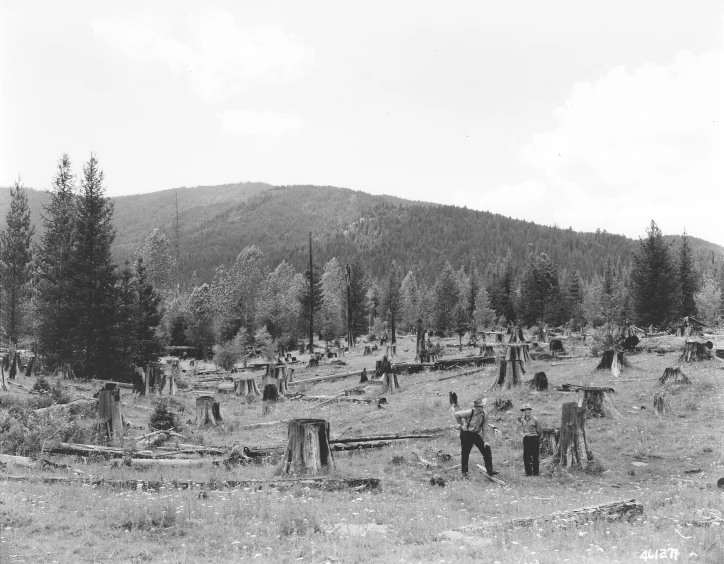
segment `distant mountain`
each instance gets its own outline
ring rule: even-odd
[[[586,280],[601,271],[608,255],[621,267],[628,266],[637,241],[605,232],[587,233],[539,225],[487,212],[407,200],[332,187],[306,186],[273,186],[261,183],[243,183],[172,190],[115,198],[115,220],[117,235],[113,250],[119,262],[132,255],[156,226],[175,244],[176,205],[178,201],[181,283],[187,283],[195,270],[200,281],[210,281],[215,267],[232,262],[243,247],[254,244],[263,250],[270,268],[285,260],[301,271],[308,262],[308,233],[313,232],[314,261],[321,266],[331,257],[360,261],[370,275],[376,278],[384,276],[392,259],[397,260],[405,270],[413,270],[428,281],[433,281],[448,259],[456,269],[463,265],[484,271],[509,255],[519,271],[525,264],[530,251],[545,252],[563,268],[577,268]],[[691,242],[701,266],[724,253],[724,247],[692,237]],[[28,190],[29,202],[37,227],[42,205],[47,196],[44,192]],[[4,218],[9,206],[9,189],[0,189],[0,218]]]

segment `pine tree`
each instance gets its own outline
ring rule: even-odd
[[[90,160],[84,165],[81,192],[77,200],[75,242],[69,272],[71,283],[71,303],[78,320],[72,332],[77,373],[90,377],[112,377],[116,367],[114,361],[114,335],[116,300],[116,275],[111,253],[111,246],[115,237],[113,225],[113,202],[105,196],[104,175],[100,169],[95,155],[91,154]]]
[[[313,323],[318,333],[321,326],[320,312],[322,311],[324,295],[323,297],[321,274],[317,264],[313,264],[312,272],[313,274],[313,284],[310,288],[310,271],[308,266],[304,273],[304,285],[299,296],[300,303],[299,320],[301,330],[301,334],[307,335],[309,331],[310,313],[310,300],[313,300]]]
[[[75,238],[75,222],[76,210],[74,197],[75,181],[68,155],[64,154],[59,161],[49,196],[49,201],[42,216],[43,230],[39,246],[36,250],[36,273],[37,279],[36,322],[39,351],[43,358],[50,371],[73,361],[71,331],[76,325],[75,312],[71,306],[71,283],[70,268]]]
[[[368,318],[369,310],[369,301],[367,295],[368,289],[368,282],[360,264],[356,262],[351,262],[347,265],[349,269],[349,299],[345,288],[344,300],[346,312],[345,321],[351,326],[352,332],[352,337],[355,339],[361,335],[366,334],[369,328],[369,322]]]
[[[434,326],[437,331],[448,332],[455,328],[457,324],[455,316],[455,309],[459,302],[460,298],[460,292],[458,284],[458,279],[449,262],[446,263],[436,282],[434,290],[434,300],[433,320]]]
[[[544,252],[539,254],[531,254],[530,261],[523,278],[521,285],[520,314],[522,321],[528,325],[532,325],[541,321],[552,324],[559,324],[562,320],[562,306],[557,267]]]
[[[136,280],[129,261],[125,261],[124,267],[119,274],[117,284],[117,292],[118,300],[116,318],[117,357],[122,372],[129,371],[134,367],[137,348],[138,302],[138,296]]]
[[[154,229],[150,235],[145,239],[143,246],[136,251],[135,256],[142,259],[148,280],[161,297],[169,299],[175,294],[176,274],[177,270],[176,259],[172,251],[168,238],[158,229]]]
[[[701,290],[695,295],[695,299],[698,312],[704,322],[711,327],[718,323],[721,319],[722,293],[715,275],[712,271],[704,275]]]
[[[145,367],[157,358],[161,349],[160,342],[156,334],[156,328],[159,324],[161,319],[159,308],[161,297],[158,293],[149,279],[143,258],[138,257],[135,264],[135,275],[137,298],[136,348],[135,360],[137,365]]]
[[[27,197],[19,180],[17,180],[9,193],[11,198],[10,208],[6,216],[7,228],[0,233],[0,258],[2,286],[2,318],[4,331],[12,349],[16,348],[19,337],[24,334],[29,295],[30,267],[32,259],[31,240],[35,228],[31,225]]]
[[[647,232],[647,237],[640,241],[639,250],[633,254],[633,267],[631,272],[632,290],[637,325],[645,326],[652,325],[660,327],[673,319],[676,294],[676,278],[674,266],[670,253],[669,245],[664,241],[662,233],[656,223],[652,220]]]
[[[184,310],[184,317],[186,328],[186,336],[189,342],[198,347],[202,350],[202,355],[205,359],[209,351],[215,340],[213,325],[214,319],[214,309],[212,292],[208,284],[204,284],[193,289]]]
[[[391,333],[391,344],[396,344],[396,328],[402,313],[401,277],[400,270],[396,261],[393,260],[387,278],[384,280],[381,292],[379,309],[381,314],[389,320]]]
[[[344,301],[343,292],[346,292],[344,277],[339,262],[336,257],[329,260],[325,265],[324,272],[321,279],[322,289],[321,332],[321,338],[328,342],[336,341],[345,332],[344,323]]]
[[[412,331],[416,326],[417,320],[422,317],[421,308],[421,299],[420,290],[414,274],[411,270],[403,279],[401,285],[401,291],[402,308],[401,317],[402,325],[406,331]]]
[[[700,277],[694,265],[694,259],[688,237],[685,231],[683,232],[678,253],[677,270],[677,295],[678,317],[695,316],[697,313],[697,308],[695,300],[695,296],[699,290],[699,285]]]
[[[476,308],[473,315],[474,322],[477,327],[482,327],[484,328],[492,325],[495,319],[495,311],[491,307],[489,295],[484,285],[480,285],[476,299]]]

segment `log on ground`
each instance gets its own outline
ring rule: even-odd
[[[581,525],[599,520],[608,521],[630,521],[643,514],[644,509],[643,505],[634,499],[612,502],[565,511],[558,512],[543,516],[517,519],[511,519],[510,524],[514,527],[529,527],[546,523],[560,526]]]

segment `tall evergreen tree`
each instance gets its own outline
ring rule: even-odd
[[[544,252],[539,254],[531,254],[530,261],[523,278],[521,286],[520,315],[523,322],[527,324],[532,325],[541,321],[553,324],[561,323],[562,308],[557,266],[548,257]]]
[[[453,330],[457,325],[457,320],[455,314],[455,309],[458,305],[460,300],[460,292],[458,283],[458,279],[449,262],[446,262],[444,267],[437,280],[434,290],[434,299],[433,320],[434,326],[437,331],[447,332]]]
[[[396,328],[402,313],[401,277],[401,273],[396,261],[393,260],[388,275],[384,281],[382,286],[380,300],[380,313],[389,320],[391,333],[391,344],[396,344]]]
[[[676,296],[676,277],[674,265],[670,253],[669,245],[664,241],[662,232],[653,220],[647,230],[647,237],[640,241],[639,249],[633,254],[633,267],[631,273],[632,289],[636,319],[637,324],[644,326],[652,325],[661,326],[672,320],[674,314],[673,310]]]
[[[677,269],[677,297],[678,313],[678,317],[693,316],[697,315],[697,308],[695,298],[700,286],[700,277],[695,267],[693,254],[686,231],[683,232],[678,252]]]
[[[73,332],[75,359],[79,373],[87,377],[112,377],[115,368],[114,357],[114,337],[116,298],[116,274],[111,252],[111,246],[115,237],[113,222],[113,202],[105,196],[104,175],[92,153],[90,159],[84,166],[80,193],[77,200],[76,223],[76,239],[69,270],[71,281],[71,304],[77,315],[77,324]]]
[[[345,332],[344,323],[344,303],[343,292],[346,292],[344,277],[339,262],[335,256],[325,264],[324,272],[321,279],[322,287],[321,336],[325,341],[330,342],[338,339]]]
[[[122,371],[131,370],[136,361],[138,326],[138,308],[139,304],[136,280],[129,261],[125,261],[124,268],[120,271],[117,282],[117,299],[116,322],[117,354],[119,365]]]
[[[346,287],[344,292],[346,314],[345,321],[350,323],[352,330],[352,335],[355,340],[359,336],[367,333],[369,326],[368,313],[369,315],[368,284],[367,279],[360,264],[356,262],[349,262],[350,285],[349,300],[347,297]]]
[[[32,259],[31,240],[35,228],[30,224],[30,213],[26,194],[18,179],[10,191],[11,200],[9,210],[6,216],[7,228],[0,233],[0,258],[2,285],[2,318],[5,335],[11,347],[16,348],[18,340],[25,330],[25,324],[29,295],[30,267]]]
[[[137,365],[146,367],[150,362],[156,360],[161,349],[160,342],[156,334],[156,328],[159,324],[161,319],[159,308],[161,297],[149,279],[148,273],[142,257],[138,257],[135,264],[135,274],[137,297],[136,350],[135,360]]]
[[[515,285],[513,268],[510,257],[506,257],[506,259],[491,273],[487,287],[491,302],[491,306],[496,312],[497,316],[505,316],[506,319],[511,320],[516,318],[515,303],[514,297]]]
[[[310,316],[313,310],[313,326],[318,329],[315,331],[320,334],[321,324],[321,320],[320,313],[322,309],[324,297],[322,287],[322,275],[317,264],[313,264],[312,270],[313,276],[311,279],[313,283],[310,287],[310,271],[308,266],[304,273],[304,285],[301,293],[299,297],[301,307],[299,320],[301,325],[301,334],[308,334],[309,330]]]
[[[39,245],[36,251],[37,300],[36,307],[38,345],[47,367],[52,370],[73,361],[71,330],[76,325],[75,312],[72,307],[72,288],[70,270],[75,238],[75,227],[76,207],[74,198],[75,180],[68,155],[64,154],[58,162],[57,171],[52,183],[52,189],[49,193],[49,202],[45,207],[42,215],[43,231]]]
[[[401,293],[402,305],[401,320],[405,330],[410,331],[416,327],[417,320],[422,317],[421,308],[421,296],[419,287],[414,273],[410,270],[401,282]]]
[[[154,229],[150,235],[145,239],[144,243],[135,253],[136,258],[143,258],[144,269],[149,282],[162,298],[170,299],[175,293],[176,287],[176,275],[177,271],[176,258],[173,253],[169,239],[158,229]]]

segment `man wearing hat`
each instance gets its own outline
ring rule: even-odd
[[[467,478],[469,455],[474,445],[480,450],[483,457],[487,473],[491,476],[498,474],[493,469],[491,449],[489,445],[486,445],[486,430],[488,417],[484,409],[487,400],[481,399],[476,399],[473,403],[472,409],[455,412],[454,415],[460,430],[461,452],[461,467],[463,476]],[[497,430],[494,426],[490,425],[493,429]]]
[[[539,440],[540,428],[537,418],[531,415],[532,409],[531,404],[527,403],[521,409],[523,415],[518,418],[522,428],[523,438],[523,456],[526,476],[537,476],[539,473]]]

